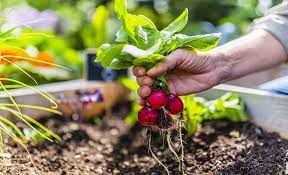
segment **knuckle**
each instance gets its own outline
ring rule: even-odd
[[[138,88],[137,92],[140,97],[142,96],[142,91],[143,87],[139,87],[141,88]]]
[[[177,60],[181,61],[185,60],[189,58],[191,54],[191,51],[186,49],[177,49],[175,55],[176,53],[177,59]]]
[[[141,85],[141,81],[142,77],[136,77],[136,80],[139,85]]]
[[[153,81],[153,79],[151,77],[147,76],[143,76],[141,77],[137,77],[136,79],[138,84],[142,86],[148,86],[152,85]]]

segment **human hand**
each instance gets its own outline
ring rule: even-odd
[[[151,91],[152,91],[150,87],[153,83],[153,77],[160,76],[166,74],[165,78],[167,79],[168,86],[170,93],[180,96],[203,91],[208,89],[214,86],[219,84],[227,79],[230,73],[232,68],[232,64],[229,59],[225,59],[225,55],[218,52],[200,52],[194,53],[193,51],[184,49],[178,49],[166,57],[162,62],[158,64],[154,67],[146,72],[145,68],[141,67],[133,67],[133,74],[137,77],[137,81],[140,86],[138,93],[141,98],[137,102],[141,105],[145,105],[144,97],[145,98],[150,95]]]

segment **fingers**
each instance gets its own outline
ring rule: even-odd
[[[138,92],[138,94],[141,98],[145,98],[150,95],[151,91],[152,91],[150,87],[148,86],[143,86],[139,88],[137,92]]]
[[[175,64],[173,63],[176,61],[171,61],[171,59],[169,59],[165,58],[162,62],[157,64],[156,66],[151,69],[147,71],[147,75],[152,76],[150,77],[155,77],[160,76],[164,74],[169,70],[173,68]]]
[[[173,80],[167,80],[167,83],[170,94],[174,94],[179,95],[177,94],[176,93],[176,89],[175,84]]]
[[[134,66],[132,70],[134,75],[138,78],[136,78],[138,85],[139,83],[140,87],[138,90],[138,93],[141,98],[137,100],[137,103],[141,105],[145,105],[145,102],[143,98],[145,98],[150,95],[151,91],[151,90],[150,86],[153,85],[154,81],[152,77],[146,76],[146,72],[145,68],[141,67]]]
[[[138,77],[136,78],[137,82],[140,86],[151,86],[152,85],[154,81],[151,77],[147,76],[141,76],[143,77]]]
[[[132,69],[133,74],[138,77],[145,76],[146,75],[146,71],[145,68],[141,67],[134,66]]]
[[[137,98],[139,99],[136,99],[136,103],[142,106],[145,106],[145,100],[141,98]]]
[[[154,67],[151,69],[147,71],[147,75],[154,77],[159,76],[164,74],[169,70],[173,69],[175,67],[183,60],[185,55],[185,51],[178,49],[166,57],[162,62],[158,64]]]

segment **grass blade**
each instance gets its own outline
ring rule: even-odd
[[[22,139],[26,144],[26,139],[22,131],[13,123],[9,120],[2,116],[0,116],[0,121],[5,125],[7,125],[14,129],[18,135],[19,135]]]
[[[30,86],[17,80],[12,79],[8,78],[0,78],[0,83],[2,79],[2,81],[8,81],[16,83],[28,88],[29,88],[35,91],[45,98],[46,99],[51,103],[55,106],[51,106],[51,108],[56,109],[58,106],[56,102],[51,98],[53,97],[50,97],[39,90],[32,86]],[[1,84],[3,85],[2,82]]]
[[[20,119],[27,125],[38,133],[45,138],[50,141],[52,142],[54,141],[47,136],[37,129],[27,121],[27,116],[24,114],[20,113],[15,110],[8,108],[4,106],[1,107],[1,105],[0,105],[0,109],[7,111],[8,111],[16,116]],[[28,117],[29,119],[29,116]]]
[[[0,59],[2,59],[6,61],[11,64],[17,68],[31,79],[35,82],[36,85],[38,85],[38,82],[27,72],[19,66],[16,64],[10,61],[2,56],[0,56]]]
[[[23,108],[27,108],[39,110],[50,112],[55,114],[62,115],[62,112],[58,111],[59,110],[52,109],[45,107],[33,105],[19,104],[17,104],[18,107]],[[15,107],[15,105],[13,104],[5,103],[1,103],[1,105],[11,107]]]
[[[21,112],[21,111],[19,107],[18,108],[17,104],[14,99],[7,90],[1,81],[0,80],[0,84],[7,95],[12,102],[15,106],[16,108],[19,112],[20,114]]]
[[[2,55],[3,58],[8,57],[14,58],[18,58],[22,59],[36,62],[41,63],[42,63],[53,66],[65,69],[71,71],[72,71],[71,69],[60,65],[44,61],[35,59],[33,58],[25,57],[21,56],[9,55]]]

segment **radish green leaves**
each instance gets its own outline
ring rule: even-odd
[[[116,35],[116,44],[104,44],[98,48],[96,62],[101,62],[104,68],[121,69],[126,69],[134,65],[139,66],[143,66],[150,69],[152,67],[177,48],[185,48],[197,50],[209,50],[216,47],[222,35],[218,33],[202,35],[190,36],[178,33],[184,29],[188,22],[188,11],[186,8],[183,13],[164,29],[159,31],[151,20],[142,15],[134,15],[127,12],[125,0],[115,0],[115,10],[118,17],[122,24],[122,26]]]

